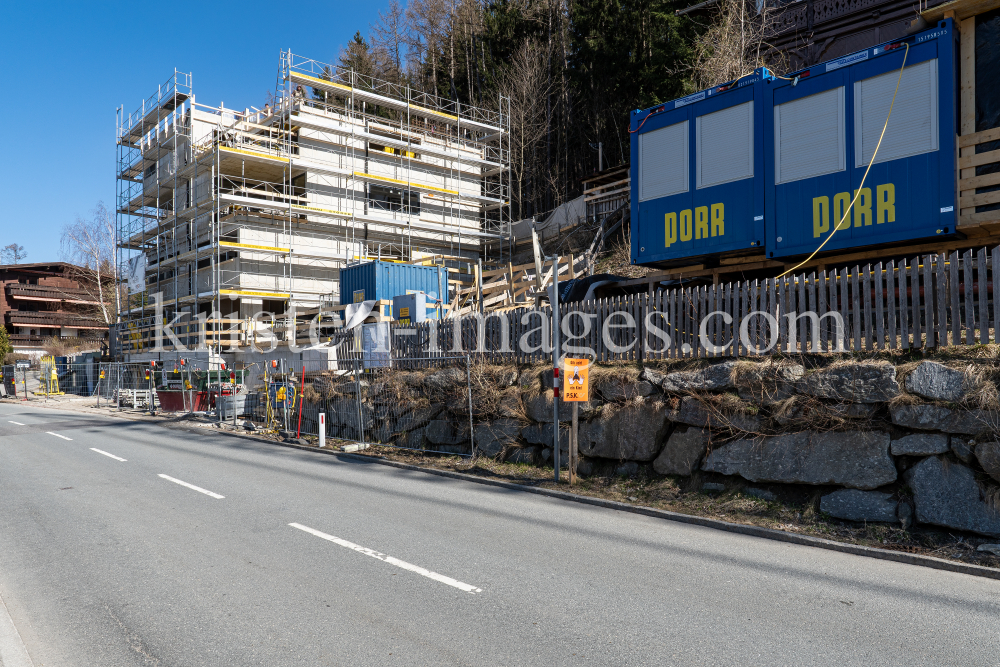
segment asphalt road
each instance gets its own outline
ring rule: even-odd
[[[35,666],[204,665],[996,665],[1000,660],[1000,582],[754,538],[379,465],[268,445],[214,433],[189,433],[146,424],[0,402],[0,596]]]

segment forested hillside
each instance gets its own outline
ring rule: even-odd
[[[469,104],[494,107],[499,96],[511,97],[512,217],[517,219],[543,212],[578,194],[580,178],[598,170],[598,144],[602,146],[604,168],[629,162],[628,113],[740,75],[760,62],[761,35],[754,32],[757,10],[748,0],[723,0],[706,11],[679,16],[674,12],[691,4],[689,0],[410,0],[405,4],[392,0],[373,25],[358,30],[353,40],[341,50],[338,64]]]

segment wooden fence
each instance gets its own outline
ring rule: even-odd
[[[823,353],[926,348],[996,342],[1000,311],[993,304],[993,276],[1000,275],[1000,248],[940,254],[771,279],[661,290],[651,293],[561,305],[562,330],[574,337],[561,336],[564,353],[571,344],[579,355],[587,347],[597,361],[749,356],[758,354],[819,352]],[[552,315],[547,305],[541,310],[521,308],[410,326],[392,325],[393,357],[425,357],[463,352],[477,353],[490,361],[541,362],[550,358],[548,326]]]

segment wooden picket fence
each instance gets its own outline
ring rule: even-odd
[[[564,345],[591,349],[597,361],[750,356],[775,353],[825,353],[926,348],[996,342],[1000,313],[993,303],[993,276],[1000,275],[1000,249],[956,252],[783,277],[706,286],[666,289],[657,292],[560,305],[563,330],[575,337],[561,336]],[[542,320],[552,320],[547,304],[541,311],[523,308],[405,327],[393,323],[393,357],[427,357],[464,352],[476,354],[489,361],[541,362],[550,358],[547,323],[543,329]],[[789,314],[816,313],[817,326],[807,316],[789,320]],[[837,315],[843,323],[842,336],[838,336]],[[528,350],[519,343],[523,336]],[[704,337],[699,330],[704,320]]]

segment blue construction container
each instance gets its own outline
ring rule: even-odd
[[[763,99],[764,84],[772,77],[763,67],[744,78],[631,114],[631,256],[633,264],[667,266],[719,254],[764,253],[764,191],[765,151],[763,127],[767,121]]]
[[[811,254],[838,225],[862,181],[874,153],[875,159],[854,206],[822,251],[890,244],[955,234],[956,219],[956,61],[957,35],[949,18],[930,30],[789,74],[792,80],[774,79],[763,84],[765,107],[764,141],[768,152],[764,174],[765,190],[766,249],[769,258]],[[881,146],[875,155],[905,55],[906,65]]]
[[[443,267],[414,265],[380,261],[374,261],[340,269],[340,304],[344,305],[369,300],[391,300],[397,296],[419,291],[427,295],[428,305],[434,305],[442,292],[447,300],[448,280],[447,269]],[[432,316],[429,309],[428,316]]]

